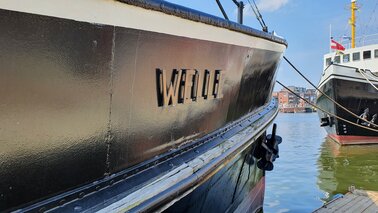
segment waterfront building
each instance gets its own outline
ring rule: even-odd
[[[281,110],[281,112],[296,112],[305,111],[305,108],[311,108],[311,105],[310,105],[306,102],[293,94],[288,90],[284,88],[279,91],[273,93],[273,97],[277,98],[279,103],[279,106]],[[292,91],[294,92],[311,103],[314,103],[316,99],[316,90],[314,89],[308,89],[303,87],[289,86],[288,88]]]

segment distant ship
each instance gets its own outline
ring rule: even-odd
[[[36,0],[32,1],[14,0],[1,0],[0,9],[0,212],[149,212],[153,211],[182,212],[254,212],[262,209],[265,181],[265,170],[271,170],[277,154],[278,135],[266,136],[266,130],[278,113],[277,103],[271,96],[275,82],[277,69],[287,45],[285,40],[270,33],[160,0]]]
[[[357,47],[355,43],[355,20],[356,0],[351,0],[351,10],[352,14],[351,19],[352,32],[350,48],[345,48],[340,44],[333,40],[331,46],[338,51],[329,53],[324,56],[324,69],[318,86],[322,92],[326,94],[342,106],[359,117],[357,117],[338,106],[328,98],[320,93],[318,93],[317,104],[325,110],[341,118],[348,120],[349,122],[344,121],[333,116],[328,115],[320,110],[318,112],[320,118],[329,136],[337,142],[343,145],[354,144],[365,144],[378,143],[378,71],[378,44],[374,44],[377,40],[378,36],[370,37],[366,36],[367,40],[361,41],[362,45]],[[372,45],[369,41],[372,41]]]

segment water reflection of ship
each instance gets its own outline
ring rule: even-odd
[[[353,185],[357,188],[360,188],[366,190],[371,190],[378,191],[378,145],[360,146],[341,146],[338,144],[333,142],[331,138],[327,137],[321,147],[321,153],[318,160],[318,179],[317,184],[320,189],[326,193],[324,200],[328,200],[338,193],[346,193],[349,186]]]

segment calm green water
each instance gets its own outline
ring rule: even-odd
[[[326,131],[319,127],[319,121],[316,113],[284,114],[280,113],[277,117],[275,121],[278,125],[277,133],[283,138],[283,142],[280,146],[280,158],[276,160],[274,170],[266,173],[266,187],[264,207],[264,212],[274,213],[277,212],[311,212],[321,206],[323,202],[331,199],[335,194],[347,192],[349,186],[354,185],[358,188],[378,191],[378,145],[362,146],[353,146],[341,147],[337,144],[326,137]]]

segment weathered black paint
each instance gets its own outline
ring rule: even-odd
[[[41,202],[26,207],[18,210],[30,212],[42,209],[52,209],[56,212],[72,212],[78,209],[91,212],[99,210],[123,198],[133,192],[137,189],[147,184],[152,180],[171,170],[180,166],[183,162],[187,162],[203,154],[249,126],[259,122],[263,130],[268,126],[271,118],[277,111],[277,102],[273,99],[271,103],[258,110],[203,137],[184,145],[178,149],[169,151],[162,156],[146,161],[139,165],[127,169],[100,180],[69,191]],[[231,154],[213,161],[201,170],[177,184],[172,189],[153,197],[130,210],[130,212],[142,212],[158,210],[164,205],[191,189],[196,185],[211,177],[214,170],[223,164],[227,167],[234,167],[235,165],[229,164],[228,159],[238,159],[242,150],[247,150],[251,147],[259,146],[264,138],[264,132],[257,132],[253,137],[259,137],[258,140],[245,143]],[[249,182],[243,188],[254,189],[248,193],[254,198],[260,198],[251,203],[251,198],[240,196],[239,199],[244,199],[244,208],[254,208],[262,204],[263,196],[263,188],[256,191],[255,182]],[[251,166],[257,159],[245,161]],[[258,149],[253,148],[253,154],[259,153]],[[240,200],[236,202],[232,202],[232,206],[236,206]],[[224,187],[234,188],[235,186],[228,185]],[[243,167],[234,169],[243,171]],[[247,157],[254,157],[249,152]],[[261,174],[254,178],[261,179]],[[234,175],[227,172],[226,176]],[[239,188],[237,183],[235,190]],[[233,198],[237,195],[235,191]]]
[[[369,83],[365,83],[353,81],[353,79],[349,80],[342,80],[333,78],[322,86],[321,90],[331,97],[341,105],[345,107],[352,112],[358,115],[362,114],[367,107],[370,111],[369,121],[371,120],[373,115],[378,113],[378,91],[373,88]],[[334,125],[325,127],[328,134],[355,136],[378,136],[378,132],[371,131],[348,123],[333,117]],[[340,117],[348,120],[356,124],[358,119],[353,116],[333,103],[325,97],[321,95],[317,100],[317,104],[322,108]],[[321,118],[326,116],[323,112],[319,112],[320,119]]]
[[[225,212],[234,212],[235,210],[244,199],[250,199],[247,195],[256,185],[256,184],[264,175],[264,171],[257,168],[256,163],[248,164],[248,159],[252,154],[255,148],[260,142],[255,142],[254,144],[234,158],[229,164],[191,193],[167,209],[166,212]],[[259,202],[259,205],[251,205],[249,212],[254,212],[263,204]],[[264,135],[258,140],[265,140]],[[258,162],[255,158],[253,162]],[[249,200],[250,204],[253,200]]]
[[[282,53],[199,40],[119,27],[100,25],[37,15],[0,10],[0,95],[1,99],[0,110],[0,211],[13,209],[21,205],[35,202],[100,179],[160,155],[187,142],[203,136],[246,114],[267,103],[273,88],[276,69]],[[156,68],[171,69],[178,68],[219,69],[224,70],[223,98],[210,100],[205,102],[164,107],[159,107],[156,95]]]

